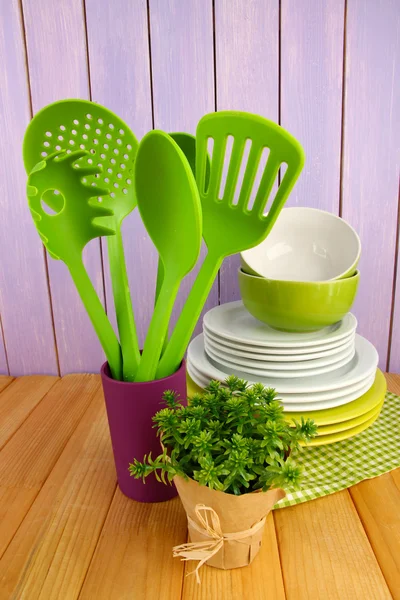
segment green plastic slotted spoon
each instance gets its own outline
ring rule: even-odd
[[[202,226],[201,208],[197,185],[189,164],[183,152],[170,136],[161,131],[151,131],[141,140],[134,167],[134,182],[139,211],[146,229],[156,248],[163,265],[163,279],[158,297],[145,342],[141,360],[135,381],[149,381],[154,379],[174,303],[181,281],[192,269],[197,261],[201,249]]]
[[[160,378],[170,375],[178,368],[212,285],[224,258],[257,245],[268,235],[300,173],[304,163],[304,152],[298,141],[278,125],[261,117],[243,112],[226,111],[207,115],[200,120],[196,134],[196,177],[203,213],[203,236],[208,251],[160,361],[156,376]],[[264,215],[265,209],[280,167],[285,162],[287,168],[268,213]],[[220,198],[227,145],[229,136],[233,141],[223,192]],[[207,157],[207,147],[209,139],[213,140],[210,180],[208,185],[205,184]],[[246,144],[251,144],[240,187],[236,191]],[[259,167],[263,173],[253,201],[253,189]],[[264,168],[261,161],[265,147],[270,152]]]
[[[108,226],[115,231],[115,235],[108,237],[108,255],[116,316],[123,358],[123,380],[133,381],[140,361],[140,356],[126,268],[121,231],[122,220],[137,206],[133,188],[133,164],[139,143],[125,122],[103,106],[85,100],[73,99],[56,102],[47,106],[37,113],[29,125],[24,138],[23,153],[25,167],[28,174],[35,164],[52,152],[65,148],[68,153],[78,149],[90,152],[75,163],[75,167],[96,166],[103,171],[87,175],[85,183],[94,187],[100,183],[112,192],[102,199],[103,206],[112,209],[113,215],[108,218]]]
[[[89,186],[82,182],[84,178],[100,172],[98,167],[85,167],[78,170],[73,167],[73,163],[86,155],[85,150],[68,154],[62,151],[48,156],[33,168],[28,178],[27,193],[30,210],[37,229],[44,244],[52,258],[63,261],[67,266],[107,357],[112,375],[116,379],[120,379],[122,374],[121,349],[116,336],[83,264],[82,255],[83,249],[89,241],[97,237],[114,235],[116,231],[108,226],[108,218],[112,216],[112,210],[104,206],[101,201],[109,190],[94,186]]]

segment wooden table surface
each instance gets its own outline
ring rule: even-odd
[[[171,600],[225,600],[229,599],[302,600],[350,599],[375,600],[400,597],[400,469],[326,497],[296,506],[275,511],[269,515],[261,551],[251,566],[226,572],[207,567],[201,570],[202,584],[198,585],[194,576],[184,577],[194,567],[172,558],[171,547],[186,541],[186,518],[179,499],[157,504],[140,504],[126,498],[117,487],[100,379],[97,375],[69,375],[62,378],[46,376],[0,377],[0,600],[62,599]],[[387,375],[390,390],[400,395],[400,375]]]

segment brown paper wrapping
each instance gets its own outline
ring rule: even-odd
[[[246,566],[250,564],[260,549],[264,527],[266,517],[276,502],[286,496],[284,490],[277,488],[265,492],[259,491],[237,496],[214,490],[202,485],[191,479],[186,480],[179,476],[174,476],[174,482],[188,517],[188,524],[189,538],[192,543],[199,542],[206,546],[206,542],[212,542],[220,548],[211,558],[200,559],[202,552],[193,552],[190,558],[220,569],[230,569]],[[217,513],[223,535],[239,533],[254,528],[255,532],[239,539],[229,539],[229,535],[222,540],[220,536],[209,534],[199,521],[199,504],[214,509],[206,513]],[[188,552],[176,552],[175,556],[185,556]],[[195,523],[195,527],[190,524],[191,519]],[[180,550],[184,545],[173,550]],[[219,528],[214,526],[214,530]]]

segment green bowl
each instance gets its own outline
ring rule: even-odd
[[[276,329],[289,332],[304,332],[315,331],[340,321],[350,310],[356,297],[360,276],[359,270],[353,276],[342,279],[318,282],[304,282],[280,280],[272,280],[247,274],[240,268],[238,277],[241,297],[245,307],[252,316]]]

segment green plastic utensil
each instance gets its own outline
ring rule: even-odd
[[[108,236],[115,234],[115,230],[109,227],[108,218],[112,216],[112,210],[103,205],[102,200],[109,190],[94,186],[89,186],[82,182],[84,178],[100,172],[98,167],[85,167],[78,170],[74,168],[73,164],[87,154],[84,150],[68,154],[62,151],[48,156],[33,167],[28,179],[27,192],[29,205],[32,216],[42,241],[53,258],[64,262],[67,266],[101,343],[108,360],[112,375],[116,379],[120,379],[122,374],[121,349],[115,334],[83,264],[82,255],[83,249],[90,240],[103,235]]]
[[[202,222],[200,201],[196,182],[185,155],[172,138],[162,131],[151,131],[141,140],[134,167],[135,174],[134,181],[138,206],[144,225],[158,252],[163,265],[164,277],[146,338],[141,360],[135,381],[149,381],[154,379],[173,306],[181,281],[191,270],[196,263],[200,252],[201,242]]]
[[[304,163],[304,153],[300,143],[281,127],[261,117],[243,112],[227,111],[207,115],[200,120],[196,134],[196,177],[203,213],[203,236],[208,252],[183,308],[158,367],[156,377],[161,378],[172,373],[178,368],[212,285],[224,258],[257,245],[268,235],[300,173]],[[284,162],[288,165],[268,213],[264,215],[265,209],[280,167]],[[207,147],[209,140],[213,140],[210,180],[206,186]],[[258,170],[262,173],[258,189],[253,190]],[[264,148],[269,150],[268,159],[264,167],[261,160],[264,155]],[[246,164],[242,165],[245,149],[251,143]],[[227,151],[228,137],[233,143],[230,156]],[[240,172],[244,173],[242,181],[238,184]],[[227,168],[226,177],[223,176],[224,164]]]
[[[123,380],[133,381],[139,364],[140,358],[125,261],[121,230],[122,221],[137,206],[133,188],[133,164],[139,143],[125,122],[103,106],[85,100],[73,99],[53,103],[38,112],[29,125],[24,138],[23,153],[25,167],[28,174],[35,164],[52,152],[65,148],[68,153],[78,149],[89,151],[75,164],[76,168],[96,165],[101,171],[86,176],[85,183],[93,187],[100,183],[111,191],[102,200],[103,206],[112,209],[112,216],[108,217],[107,225],[115,231],[115,235],[108,237],[108,255],[116,316],[123,357]]]
[[[194,135],[183,132],[175,132],[169,134],[182,150],[194,175],[195,175],[196,140]],[[163,265],[161,260],[159,260],[158,265],[156,289],[155,298],[155,302],[157,300],[163,279]],[[210,170],[210,161],[208,156],[207,159],[205,181],[206,185],[208,185]],[[164,350],[167,342],[167,334],[164,343]]]

